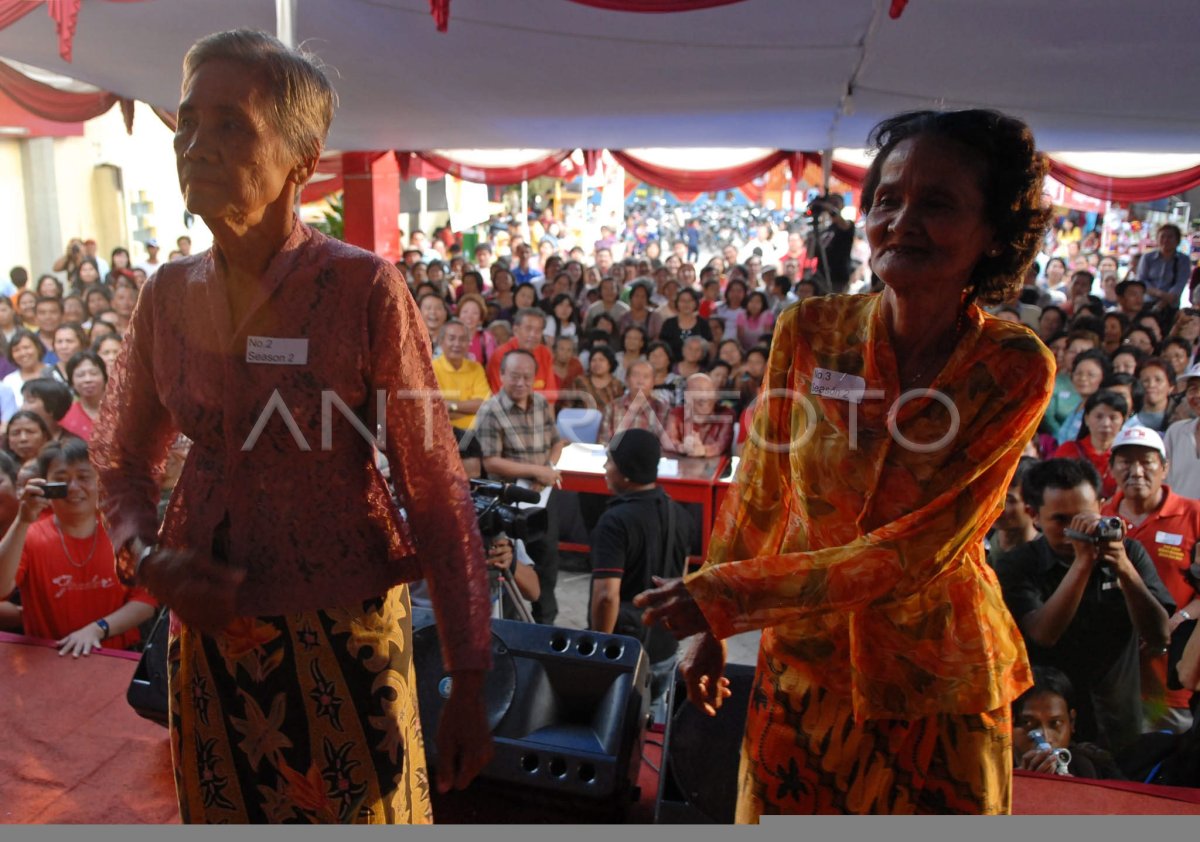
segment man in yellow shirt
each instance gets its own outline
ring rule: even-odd
[[[450,320],[443,325],[441,336],[442,355],[433,359],[433,368],[440,389],[448,407],[452,426],[462,429],[469,429],[472,425],[479,407],[491,394],[485,369],[478,363],[468,359],[466,355],[470,342],[470,337],[467,327],[457,320]]]

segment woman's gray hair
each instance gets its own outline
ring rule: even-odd
[[[237,29],[214,33],[195,42],[185,56],[183,66],[183,86],[184,90],[200,66],[209,61],[226,60],[240,63],[262,74],[273,103],[268,118],[284,140],[289,152],[301,158],[318,157],[323,149],[338,98],[316,56],[299,49],[291,49],[269,33],[248,29]]]

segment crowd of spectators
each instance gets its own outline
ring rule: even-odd
[[[1200,313],[1200,270],[1193,268],[1174,225],[1158,229],[1158,250],[1125,267],[1069,224],[1058,229],[1016,298],[989,309],[995,316],[1026,324],[1053,352],[1059,369],[1053,399],[1009,490],[1006,506],[988,540],[988,554],[1036,669],[1038,684],[1013,706],[1018,767],[1049,770],[1057,760],[1027,735],[1039,726],[1055,747],[1073,751],[1072,774],[1151,778],[1179,765],[1146,762],[1147,736],[1173,734],[1169,751],[1200,751],[1194,723],[1200,641],[1183,653],[1200,611]],[[522,585],[536,621],[553,624],[557,615],[558,459],[564,445],[557,417],[569,409],[584,439],[606,445],[623,430],[644,429],[658,437],[664,458],[711,458],[738,454],[764,375],[775,319],[785,308],[814,295],[875,290],[864,262],[844,259],[833,282],[810,238],[763,228],[704,262],[691,225],[677,243],[660,243],[635,224],[620,237],[610,228],[589,249],[568,240],[548,220],[536,220],[527,243],[514,227],[500,243],[485,238],[467,254],[449,229],[411,233],[398,265],[418,305],[434,357],[434,371],[451,420],[485,476],[547,491],[548,529],[542,539],[518,549]],[[11,556],[21,562],[0,585],[18,589],[0,608],[0,625],[20,629],[23,609],[54,577],[29,577],[31,546],[55,558],[37,563],[64,574],[112,555],[89,547],[78,516],[68,536],[53,507],[18,504],[26,482],[46,480],[47,459],[63,461],[67,441],[88,440],[141,285],[158,260],[135,267],[123,247],[100,259],[92,242],[73,241],[51,271],[35,280],[18,267],[0,301],[0,328],[5,344],[0,397],[5,457],[0,459],[0,528],[31,533],[29,518],[55,526],[61,541],[40,540]],[[144,593],[122,588],[119,600],[89,606],[99,644],[124,604],[149,601]],[[1103,514],[1123,519],[1121,539],[1081,539]],[[41,634],[65,641],[79,630],[70,623],[37,627]],[[182,440],[161,479],[165,491],[187,452]],[[838,252],[851,253],[845,227],[830,225]],[[121,642],[136,642],[136,627]]]
[[[100,519],[98,478],[89,460],[88,445],[142,285],[159,266],[157,242],[147,243],[148,260],[134,266],[127,248],[119,247],[102,257],[94,240],[73,239],[48,270],[34,279],[25,267],[13,267],[0,290],[0,330],[3,352],[0,363],[0,531],[0,628],[56,641],[62,653],[78,657],[100,647],[138,647],[158,607],[146,591],[122,585],[116,577],[112,544]],[[167,490],[182,463],[187,443],[181,443],[160,479]],[[183,236],[168,259],[190,252],[190,238]]]

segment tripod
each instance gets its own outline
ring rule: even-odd
[[[497,570],[497,576],[499,584],[509,598],[521,622],[534,623],[532,616],[525,604],[522,596],[506,570]],[[519,563],[514,557],[513,564]]]

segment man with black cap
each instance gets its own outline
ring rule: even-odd
[[[660,580],[682,576],[691,527],[688,511],[670,499],[656,483],[661,447],[656,435],[643,429],[630,429],[617,435],[609,445],[604,478],[613,496],[593,532],[591,542],[592,586],[589,614],[591,629],[639,637],[652,664],[651,699],[656,722],[665,719],[665,697],[674,673],[678,645],[670,632],[657,626],[648,628],[641,623],[641,611],[633,607],[632,598]]]

